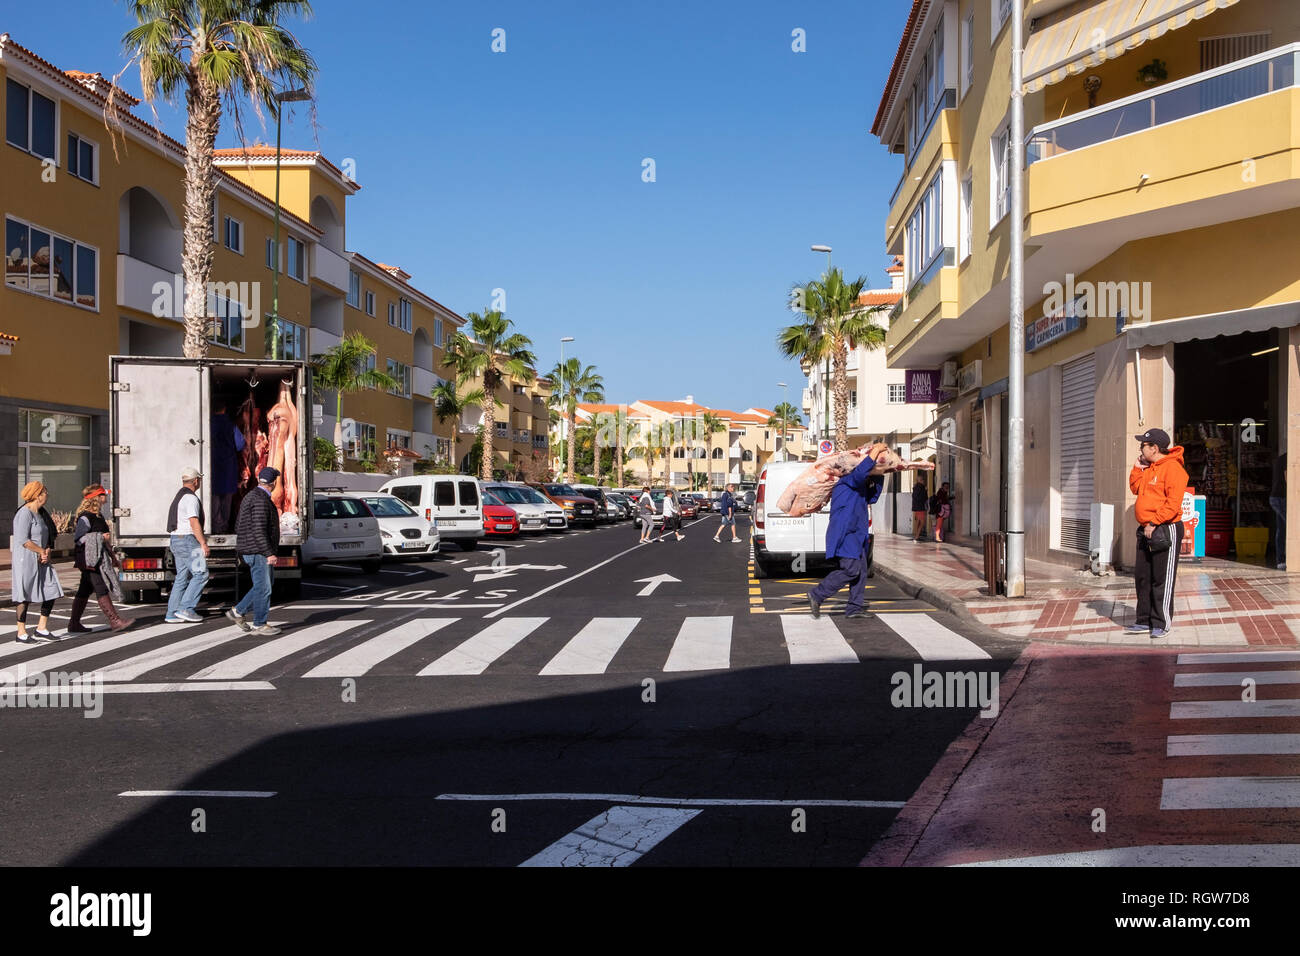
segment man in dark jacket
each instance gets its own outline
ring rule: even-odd
[[[211,448],[210,458],[211,482],[210,492],[213,511],[211,530],[213,534],[224,534],[230,531],[230,515],[233,496],[239,486],[239,453],[245,449],[245,440],[242,432],[228,417],[226,403],[218,401],[214,403],[210,426]]]
[[[845,610],[846,619],[865,615],[865,593],[868,568],[866,555],[870,532],[870,503],[879,495],[881,486],[872,480],[870,473],[875,466],[875,460],[888,451],[888,446],[878,443],[871,446],[863,460],[854,470],[837,481],[831,492],[831,513],[826,538],[826,559],[839,558],[839,568],[828,575],[823,582],[807,594],[813,618],[820,617],[820,605],[834,595],[847,583],[851,586]]]
[[[226,612],[226,616],[245,630],[263,636],[276,636],[281,630],[268,623],[272,578],[280,538],[279,513],[271,498],[271,492],[281,473],[276,468],[265,467],[258,474],[258,487],[245,496],[240,507],[236,524],[237,550],[249,568],[252,580],[252,590],[233,608]],[[253,625],[248,624],[247,616],[251,609],[253,616]]]
[[[735,523],[735,502],[733,494],[734,484],[727,484],[719,502],[718,509],[721,515],[721,524],[718,531],[714,537],[715,542],[721,542],[720,536],[723,530],[729,527],[731,532],[731,542],[740,544],[740,539],[736,536]]]
[[[918,476],[914,476],[912,494],[913,541],[921,541],[925,536],[928,513],[928,496],[925,484]]]

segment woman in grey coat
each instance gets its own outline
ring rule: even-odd
[[[50,613],[55,600],[64,594],[50,558],[53,543],[49,524],[42,515],[43,507],[48,497],[48,490],[43,483],[34,480],[23,487],[21,494],[24,504],[14,516],[11,544],[12,566],[12,599],[17,605],[17,642],[35,644],[54,639],[48,627]],[[40,601],[40,616],[35,635],[28,635],[26,627],[27,605],[35,601]]]

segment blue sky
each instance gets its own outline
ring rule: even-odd
[[[797,366],[777,355],[775,333],[794,318],[783,306],[791,284],[818,275],[826,262],[809,244],[832,244],[834,264],[886,287],[883,231],[887,202],[902,167],[868,131],[910,6],[907,0],[767,0],[756,2],[444,2],[316,0],[313,20],[290,25],[320,64],[316,130],[301,107],[285,130],[285,146],[322,150],[336,164],[352,158],[361,188],[348,207],[348,247],[411,272],[413,285],[462,314],[488,306],[493,288],[505,289],[507,315],[533,340],[541,371],[557,362],[560,336],[576,337],[565,349],[603,374],[609,402],[684,397],[719,407],[774,406],[783,380],[797,406],[803,380]],[[125,63],[119,39],[133,21],[121,0],[75,0],[60,4],[57,18],[39,4],[6,4],[0,29],[61,68],[116,74]],[[166,132],[183,139],[183,114],[160,104],[159,115]],[[274,128],[263,131],[250,113],[246,136],[274,142]],[[491,51],[493,29],[505,29],[505,53]],[[806,53],[790,49],[795,28],[806,31]],[[654,159],[656,181],[641,179],[645,158]],[[231,124],[224,125],[220,145],[237,145]],[[139,74],[132,70],[123,86],[138,94]]]

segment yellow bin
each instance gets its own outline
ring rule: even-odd
[[[1270,532],[1268,528],[1256,527],[1239,527],[1234,530],[1237,560],[1263,564],[1268,543]]]

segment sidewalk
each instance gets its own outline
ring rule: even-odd
[[[1145,647],[1220,645],[1295,646],[1300,628],[1300,576],[1291,579],[1285,572],[1212,558],[1179,561],[1171,634],[1156,641],[1145,635],[1125,635],[1121,628],[1135,621],[1136,593],[1131,575],[1120,574],[1104,577],[1037,560],[1026,559],[1026,598],[1013,600],[989,594],[984,581],[982,552],[971,546],[929,541],[917,543],[905,535],[877,534],[874,549],[874,570],[912,595],[1004,635],[1039,640],[1136,645]]]

